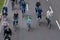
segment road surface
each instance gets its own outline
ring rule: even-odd
[[[58,26],[56,22],[57,19],[59,24],[60,22],[60,10],[59,12],[60,8],[60,4],[59,6],[60,2],[60,0],[48,0],[48,2],[45,0],[40,0],[41,4],[41,7],[43,11],[43,16],[42,21],[40,26],[39,27],[37,19],[36,16],[37,18],[35,11],[35,4],[37,0],[25,0],[28,4],[29,8],[28,6],[28,11],[26,11],[25,15],[27,14],[31,14],[32,16],[32,25],[31,26],[33,30],[30,32],[27,31],[26,18],[26,16],[23,18],[22,17],[22,13],[20,9],[19,11],[19,4],[17,4],[17,9],[15,11],[17,10],[17,11],[19,14],[19,25],[16,32],[15,33],[14,28],[12,24],[13,20],[13,15],[14,11],[12,11],[11,8],[11,1],[9,1],[8,6],[9,10],[8,11],[8,18],[9,20],[8,21],[12,30],[13,36],[12,34],[11,40],[60,40],[60,31]],[[47,23],[45,19],[45,18],[44,14],[45,16],[46,12],[47,11],[49,6],[51,6],[53,10],[54,14],[53,12],[52,22],[51,22],[52,24],[52,28],[50,29],[48,29]],[[1,30],[0,36],[0,40],[3,40],[3,31]]]

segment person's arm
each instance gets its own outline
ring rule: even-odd
[[[53,16],[53,11],[51,6],[49,6],[49,7],[51,11],[50,10],[50,15]]]

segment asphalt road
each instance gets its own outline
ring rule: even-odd
[[[35,11],[35,4],[37,0],[24,0],[28,3],[29,7],[28,6],[29,10],[27,11],[26,11],[25,15],[27,14],[31,14],[32,18],[32,25],[31,26],[33,30],[29,32],[27,30],[26,20],[26,16],[23,18],[22,17],[22,13],[20,9],[19,10],[19,5],[18,3],[16,7],[18,8],[16,10],[14,11],[12,11],[11,8],[11,2],[8,3],[8,9],[9,7],[8,12],[8,18],[9,20],[8,21],[12,30],[13,36],[12,34],[11,40],[60,40],[60,31],[57,24],[56,25],[56,21],[57,19],[60,24],[60,10],[59,12],[60,8],[60,4],[59,6],[60,2],[60,0],[49,0],[48,2],[45,0],[40,0],[41,4],[41,7],[43,11],[43,16],[40,27],[38,24],[37,17]],[[52,28],[50,29],[48,29],[47,23],[45,19],[45,18],[44,14],[45,16],[46,12],[47,11],[49,6],[51,6],[53,10],[54,13],[53,14],[52,20],[51,25],[52,23]],[[19,14],[19,26],[17,27],[17,31],[15,33],[14,29],[13,24],[12,26],[13,18],[13,13],[16,11],[17,10],[17,11]],[[3,40],[3,34],[2,29],[0,35],[0,40]]]

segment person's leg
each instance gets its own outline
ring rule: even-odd
[[[8,36],[9,40],[11,40],[10,36],[9,38]]]
[[[22,9],[22,17],[24,17],[24,11],[26,10]]]
[[[48,19],[48,24],[49,30],[51,27],[51,21],[52,20]]]
[[[50,19],[48,19],[48,26],[50,23]]]
[[[24,14],[26,10],[24,8]]]
[[[40,13],[39,18],[42,19],[42,15]]]
[[[23,7],[22,9],[22,13],[24,13]]]
[[[15,24],[15,19],[13,22],[13,27]]]
[[[16,18],[16,23],[18,26],[18,18]]]
[[[29,32],[31,28],[29,24],[28,26],[28,30]]]
[[[37,21],[39,19],[39,15],[37,13]]]

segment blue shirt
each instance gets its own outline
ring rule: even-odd
[[[41,14],[42,13],[42,9],[40,8],[36,8],[38,14]]]
[[[2,14],[4,11],[4,9],[7,13],[8,12],[8,8],[6,7],[3,7],[2,9]]]
[[[22,9],[26,9],[26,3],[24,1],[22,4]]]

